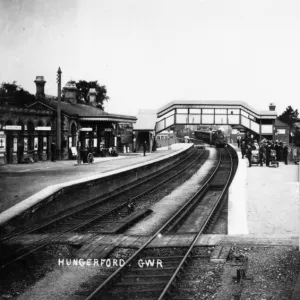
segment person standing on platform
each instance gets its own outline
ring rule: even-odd
[[[242,159],[244,159],[244,157],[246,154],[246,144],[244,140],[243,140],[241,145],[241,149]]]
[[[76,147],[77,151],[77,162],[79,166],[81,163],[81,152],[80,154],[81,150],[80,147],[81,149],[81,147],[79,139],[78,138]]]
[[[284,141],[283,146],[283,153],[285,165],[288,165],[288,158],[289,150],[287,145]]]
[[[268,143],[266,146],[265,150],[266,154],[266,165],[268,168],[270,163],[270,159],[271,151],[270,144]]]
[[[145,157],[146,155],[147,145],[145,140],[144,142],[143,145],[143,151]]]
[[[282,163],[283,159],[284,161],[283,144],[281,140],[279,143],[279,157],[281,158],[279,158]]]
[[[247,157],[249,162],[249,166],[247,167],[251,167],[252,153],[252,147],[249,143],[247,150]]]
[[[265,153],[265,148],[263,143],[261,143],[259,149],[259,158],[260,166],[263,166],[263,161]]]
[[[51,161],[54,162],[55,162],[56,152],[56,146],[54,142],[52,142],[51,145]]]
[[[240,136],[237,137],[237,143],[239,149],[240,147]]]

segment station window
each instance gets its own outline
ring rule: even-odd
[[[182,114],[177,114],[176,118],[176,122],[179,123],[187,124],[188,122],[188,116],[189,115],[185,114],[180,115]]]
[[[200,122],[200,115],[190,114],[189,117],[189,124],[199,124]]]
[[[202,124],[213,124],[214,122],[214,115],[203,115],[202,118]]]
[[[227,109],[215,109],[215,114],[227,114]]]
[[[177,109],[177,113],[180,114],[187,114],[188,113],[188,109]]]
[[[216,115],[215,118],[215,123],[218,124],[227,124],[227,114],[225,115]]]
[[[214,114],[214,109],[202,109],[202,114]]]
[[[248,117],[248,113],[243,110],[241,110],[241,114],[246,117]]]
[[[200,114],[201,113],[201,109],[190,109],[189,112],[191,114]]]
[[[239,109],[228,109],[228,113],[229,115],[238,114],[240,113]]]
[[[253,116],[249,114],[249,118],[255,121],[256,121],[256,118]]]
[[[172,115],[174,115],[174,109],[170,111],[157,118],[157,121],[160,121]]]

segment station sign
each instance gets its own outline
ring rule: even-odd
[[[7,130],[22,130],[22,126],[18,125],[7,125],[2,127],[4,128],[2,129]]]
[[[91,128],[86,127],[88,128],[81,128],[80,131],[93,131],[93,129]]]
[[[111,132],[112,130],[112,128],[105,128],[105,130],[104,128],[105,132]]]
[[[51,127],[49,126],[39,126],[34,128],[36,129],[34,130],[39,131],[51,131]]]
[[[285,129],[277,129],[277,134],[286,134],[286,133]]]

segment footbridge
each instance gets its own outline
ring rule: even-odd
[[[269,110],[263,111],[258,111],[243,101],[223,100],[210,101],[206,100],[177,100],[171,102],[160,108],[157,112],[157,118],[155,128],[155,132],[156,134],[169,128],[174,125],[222,125],[241,126],[254,132],[259,135],[270,135],[274,136],[275,132],[274,128],[277,115],[274,105],[270,103]]]

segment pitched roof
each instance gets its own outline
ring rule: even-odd
[[[274,126],[275,124],[275,127],[289,127],[289,125],[281,121],[277,118],[275,120]]]
[[[95,107],[86,104],[78,103],[74,104],[65,101],[61,101],[61,111],[65,114],[69,116],[79,117],[80,119],[87,120],[98,121],[96,120],[113,121],[136,122],[136,116],[130,116],[126,115],[112,114],[108,113],[99,108]],[[38,103],[45,105],[52,109],[57,110],[57,106],[58,102],[56,97],[45,97],[47,98],[36,102],[27,107],[33,106]]]
[[[136,124],[134,124],[134,130],[142,130],[149,131],[147,130],[153,131],[155,128],[157,116],[156,110],[139,110]]]

